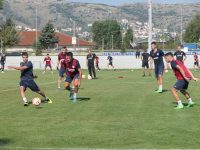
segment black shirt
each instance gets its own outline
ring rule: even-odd
[[[148,62],[149,60],[150,54],[146,52],[145,51],[142,55],[143,59],[141,60],[144,62]]]
[[[108,55],[107,60],[109,60],[109,62],[112,62],[113,59],[110,55],[109,57]]]
[[[87,57],[88,62],[88,66],[93,66],[94,65],[94,61],[96,57],[96,54],[88,54]]]
[[[174,54],[175,57],[176,55],[176,59],[180,61],[183,61],[183,57],[187,55],[182,51],[176,51]]]
[[[21,70],[21,80],[25,80],[29,79],[27,80],[33,79],[33,65],[31,61],[29,61],[25,63],[23,62],[21,62],[20,65],[21,67],[25,66],[29,67],[27,69],[23,70]]]
[[[6,55],[5,54],[1,54],[1,62],[5,62],[6,58]]]
[[[163,65],[164,66],[163,58],[164,54],[165,53],[161,50],[159,49],[158,48],[156,53],[155,54],[153,49],[150,53],[150,57],[151,56],[153,60],[154,58],[154,62],[155,66],[158,66]]]

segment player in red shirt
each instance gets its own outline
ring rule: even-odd
[[[194,56],[194,69],[196,69],[196,65],[198,69],[199,67],[199,61],[197,53],[195,51]]]
[[[70,95],[71,101],[72,99],[74,103],[75,102],[77,101],[77,97],[78,89],[79,88],[81,84],[82,72],[79,62],[79,61],[73,58],[73,54],[72,52],[68,52],[66,55],[66,60],[65,62],[67,74],[65,82],[65,89],[70,91]],[[72,82],[73,80],[74,91],[70,86]]]
[[[45,66],[43,74],[45,74],[47,67],[49,67],[51,71],[51,72],[53,75],[52,64],[51,58],[48,53],[47,55],[44,59],[43,64],[44,62]]]
[[[97,55],[95,59],[96,61],[96,67],[98,71],[100,71],[99,64],[99,57]]]
[[[190,80],[198,81],[199,79],[194,77],[194,76],[189,69],[187,69],[185,65],[180,61],[179,60],[175,60],[172,53],[170,52],[166,54],[165,55],[165,59],[167,63],[170,63],[175,75],[177,80],[173,88],[171,89],[172,93],[176,100],[177,104],[176,110],[177,109],[182,109],[183,107],[183,105],[179,97],[178,92],[179,91],[188,99],[188,103],[187,107],[190,107],[194,105],[194,103],[191,98],[189,93],[187,91]]]
[[[57,69],[59,72],[58,85],[58,89],[62,88],[61,87],[61,82],[66,75],[65,61],[66,51],[67,53],[67,48],[64,46],[61,51],[58,55],[57,68]]]

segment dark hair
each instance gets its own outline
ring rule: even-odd
[[[47,55],[49,55],[48,52]]]
[[[180,44],[177,46],[183,48],[183,45]]]
[[[68,52],[67,51],[66,56],[69,56],[73,58],[73,53],[72,52]]]
[[[22,52],[22,56],[24,56],[28,57],[28,53],[26,52]]]
[[[155,42],[150,43],[156,45],[158,44]]]
[[[174,56],[172,52],[169,52],[164,55],[166,56],[172,56],[173,57]]]
[[[64,49],[66,49],[66,46],[61,47]]]

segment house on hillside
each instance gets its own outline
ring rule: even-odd
[[[91,47],[95,46],[95,43],[86,41],[85,40],[77,39],[75,49],[73,44],[72,46],[72,36],[67,35],[62,33],[56,32],[55,36],[58,37],[59,42],[56,45],[54,49],[55,50],[59,48],[60,47],[67,46],[68,50],[70,51],[79,50],[84,51]],[[7,51],[9,52],[13,51],[18,52],[25,51],[34,52],[33,45],[36,40],[36,32],[34,31],[20,31],[19,34],[19,40],[18,44],[11,48],[8,48]],[[39,38],[40,33],[39,30],[37,33],[37,34]]]

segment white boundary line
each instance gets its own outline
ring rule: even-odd
[[[1,90],[0,93],[1,94],[4,92],[14,91],[18,89],[19,88],[11,88],[13,89],[9,89]],[[39,85],[47,85],[51,84],[56,83],[55,80],[54,82],[50,82],[42,84]]]

